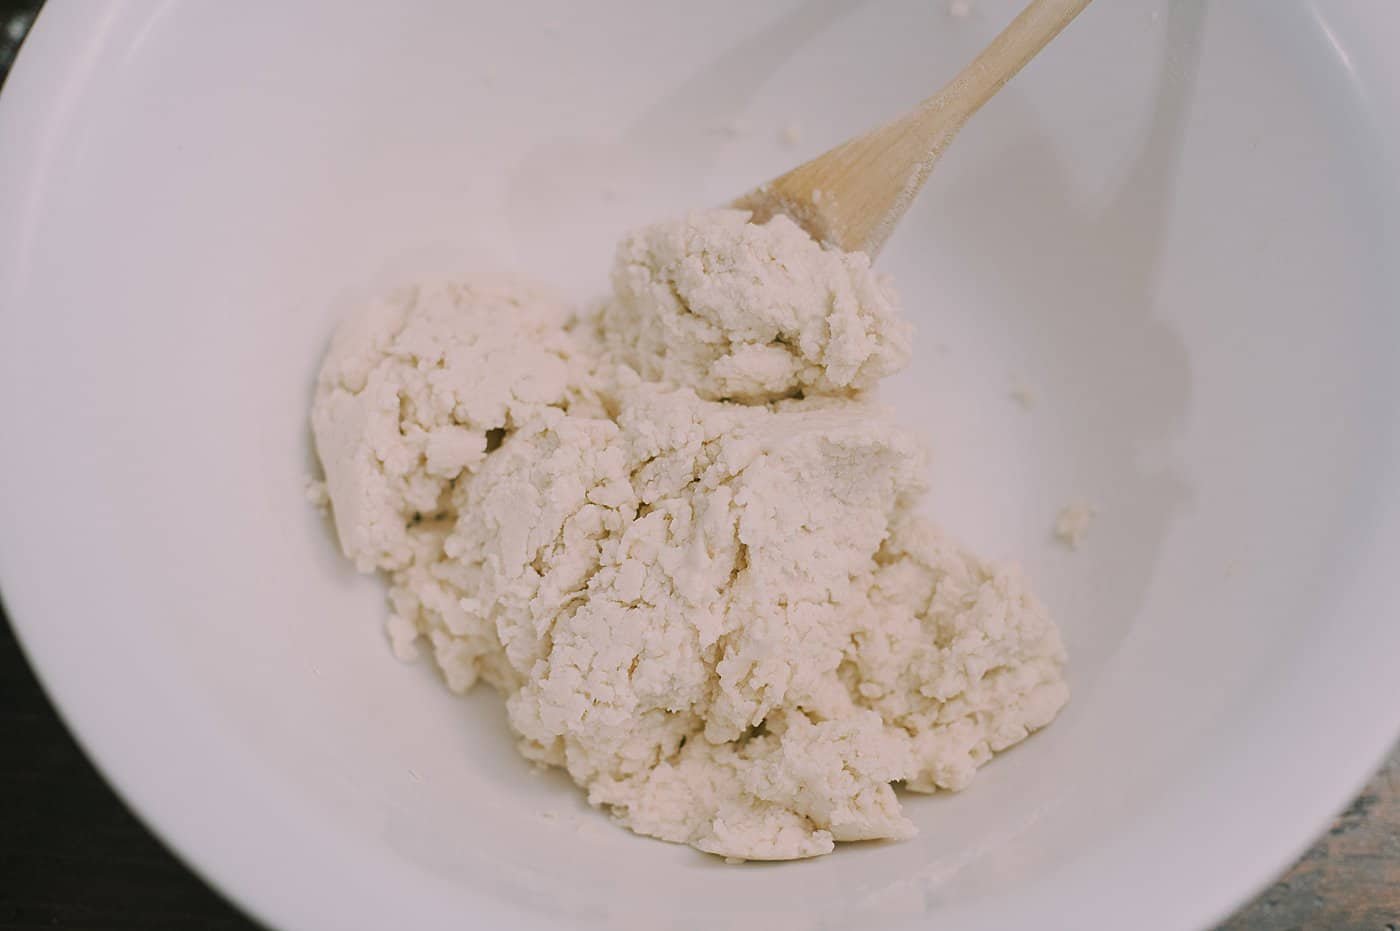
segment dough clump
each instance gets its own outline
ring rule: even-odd
[[[369,307],[338,330],[320,375],[311,419],[342,548],[362,571],[383,571],[389,580],[390,642],[403,659],[429,649],[449,688],[461,693],[483,679],[501,692],[527,758],[566,769],[589,797],[634,831],[734,859],[790,859],[829,853],[836,842],[913,835],[892,784],[921,792],[962,789],[987,759],[1049,723],[1068,698],[1059,633],[1017,569],[982,561],[915,514],[926,471],[923,450],[869,395],[869,389],[908,360],[909,334],[889,285],[876,280],[866,257],[822,248],[783,217],[756,227],[739,211],[709,211],[633,233],[619,247],[610,302],[585,314],[525,285],[464,283],[408,290]]]
[[[609,349],[646,378],[689,386],[703,399],[762,402],[808,394],[852,396],[903,367],[910,355],[910,327],[898,314],[896,298],[889,284],[872,273],[868,256],[822,247],[782,214],[762,225],[750,224],[746,212],[730,210],[695,214],[679,222],[650,226],[623,238],[611,276],[615,294],[602,319]]]

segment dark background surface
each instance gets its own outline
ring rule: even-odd
[[[144,931],[258,929],[169,853],[109,789],[69,735],[30,670],[0,608],[0,931],[43,929],[140,929]],[[1400,931],[1400,759],[1397,755],[1289,874],[1219,930],[1223,931]],[[0,0],[0,84],[40,4],[39,0]]]

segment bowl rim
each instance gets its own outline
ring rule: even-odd
[[[1019,889],[1015,914],[1063,906],[1059,888],[1101,889],[1103,894],[1083,903],[1077,926],[1132,926],[1143,929],[1206,926],[1222,920],[1286,869],[1375,772],[1400,735],[1400,697],[1395,678],[1383,675],[1400,651],[1400,625],[1384,623],[1400,609],[1400,580],[1393,579],[1386,557],[1400,552],[1400,482],[1393,482],[1373,508],[1373,541],[1355,575],[1359,583],[1341,597],[1337,612],[1378,617],[1367,666],[1331,684],[1325,699],[1281,693],[1258,696],[1254,713],[1277,715],[1281,704],[1313,726],[1299,732],[1323,737],[1307,754],[1320,763],[1290,766],[1287,758],[1237,756],[1211,777],[1222,790],[1203,803],[1184,788],[1116,834],[1113,843]],[[66,653],[44,630],[45,600],[16,547],[0,541],[0,588],[19,645],[64,724],[119,797],[184,864],[242,909],[270,927],[317,927],[352,920],[357,927],[382,917],[359,900],[352,905],[304,901],[277,872],[253,869],[261,846],[254,836],[214,837],[192,816],[214,786],[249,805],[287,808],[261,788],[271,774],[254,774],[241,786],[228,777],[184,783],[192,771],[207,774],[224,759],[216,740],[205,739],[199,761],[161,773],[145,765],[143,752],[159,743],[159,736],[117,733],[103,694],[84,685],[95,661]],[[0,193],[38,190],[40,156],[28,143],[60,132],[66,113],[63,97],[84,79],[115,10],[96,18],[78,0],[48,0],[18,56],[0,101]],[[1311,18],[1332,43],[1365,103],[1382,152],[1400,153],[1400,61],[1388,56],[1383,39],[1400,31],[1400,7],[1367,7],[1345,0],[1301,0],[1297,13]],[[1263,806],[1251,816],[1250,828],[1211,839],[1210,850],[1176,858],[1147,883],[1130,873],[1132,835],[1178,839],[1175,850],[1192,851],[1181,825],[1234,815],[1230,807],[1265,774],[1276,780],[1273,797],[1289,796],[1292,805]],[[23,220],[0,221],[0,306],[18,285],[14,256],[25,233]],[[1004,926],[1011,914],[981,901],[976,907],[955,905],[943,914],[947,922],[969,928]],[[547,920],[498,903],[483,903],[479,919],[519,927],[546,927]],[[333,836],[338,828],[307,813],[282,810],[292,831]],[[1395,246],[1400,178],[1386,181],[1386,244]],[[329,888],[348,860],[333,858],[315,865],[313,882]],[[1387,439],[1387,475],[1400,475],[1400,429]],[[426,880],[404,873],[383,880],[423,888]],[[1395,270],[1391,293],[1400,293],[1400,270]],[[1347,715],[1354,708],[1372,709],[1368,716]],[[0,500],[20,493],[0,486]],[[142,697],[154,709],[160,695]]]

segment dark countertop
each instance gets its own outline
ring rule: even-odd
[[[65,928],[171,931],[178,929],[253,929],[258,928],[194,876],[155,839],[108,788],[65,730],[24,660],[6,619],[0,617],[0,784],[0,931]],[[1400,931],[1400,755],[1400,750],[1288,874],[1217,931]],[[37,8],[41,0],[0,0],[0,83]]]

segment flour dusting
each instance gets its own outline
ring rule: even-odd
[[[1076,501],[1061,508],[1056,517],[1053,530],[1057,539],[1072,549],[1078,548],[1097,514],[1097,509],[1086,502]]]

